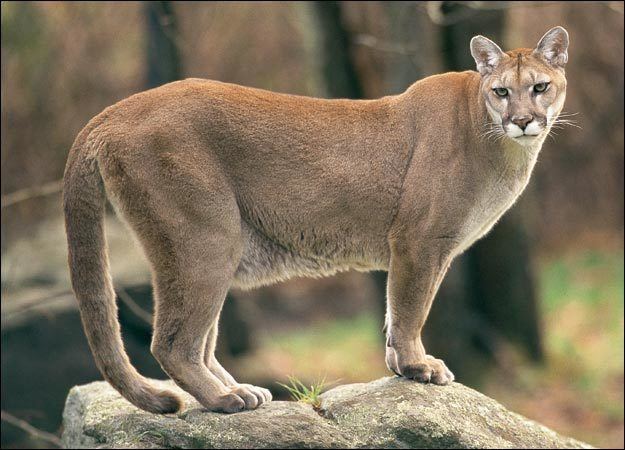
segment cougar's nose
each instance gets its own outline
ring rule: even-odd
[[[531,115],[526,115],[522,116],[514,116],[510,121],[522,129],[520,130],[525,130],[525,129],[529,123],[533,120],[533,116]]]

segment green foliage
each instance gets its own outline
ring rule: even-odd
[[[623,252],[605,252],[594,250],[587,250],[551,262],[545,265],[540,277],[541,281],[543,302],[547,312],[552,312],[571,302],[578,302],[591,306],[597,306],[608,303],[617,308],[622,308],[623,288]]]
[[[326,383],[325,378],[312,384],[308,387],[302,383],[299,379],[294,376],[288,376],[289,384],[276,383],[288,390],[293,400],[309,404],[316,408],[320,407],[320,396],[322,392],[326,387]]]
[[[511,359],[504,372],[497,370],[490,372],[484,393],[495,398],[508,407],[531,418],[538,419],[562,432],[607,448],[622,447],[623,395],[623,250],[616,245],[611,248],[603,247],[569,249],[565,253],[553,254],[538,261],[539,294],[541,302],[546,364],[534,365],[517,356],[516,362]]]
[[[300,329],[296,332],[274,333],[266,342],[267,351],[286,355],[290,363],[285,369],[286,373],[297,371],[319,377],[318,368],[323,366],[325,375],[330,379],[344,378],[353,381],[365,381],[388,374],[384,361],[384,338],[381,317],[373,312],[367,311],[356,316],[315,323],[309,327]]]
[[[557,373],[574,373],[575,384],[580,391],[602,397],[605,386],[622,375],[623,359],[623,287],[624,283],[623,254],[620,250],[612,251],[587,250],[570,254],[545,264],[540,277],[545,320],[548,330],[546,337],[546,344],[552,363],[557,369]]]

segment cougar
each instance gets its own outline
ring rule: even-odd
[[[278,93],[209,80],[186,79],[133,95],[102,111],[79,133],[69,153],[64,179],[64,209],[72,285],[79,304],[83,326],[99,370],[107,381],[135,406],[154,413],[172,413],[182,406],[177,394],[158,388],[132,368],[122,343],[102,221],[107,197],[132,230],[150,262],[155,298],[154,330],[151,351],[166,373],[208,410],[230,413],[256,408],[272,399],[269,390],[237,382],[214,357],[220,310],[230,287],[248,289],[297,276],[327,276],[343,270],[387,270],[386,365],[397,375],[420,382],[446,385],[455,378],[442,361],[427,354],[420,336],[437,289],[453,259],[486,233],[524,191],[544,140],[561,112],[565,98],[568,33],[560,26],[547,31],[535,48],[505,51],[484,36],[475,36],[469,45],[478,70],[436,75],[418,81],[401,94],[372,100],[320,99]]]

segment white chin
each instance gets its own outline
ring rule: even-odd
[[[526,135],[514,136],[508,135],[511,139],[518,143],[522,145],[530,145],[535,141],[538,136],[534,135]]]

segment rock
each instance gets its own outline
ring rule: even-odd
[[[84,335],[76,300],[72,294],[54,291],[45,296],[45,289],[37,293],[33,290],[31,296],[2,298],[1,361],[2,385],[2,409],[28,419],[29,423],[38,428],[53,433],[61,427],[61,417],[69,388],[79,384],[83,384],[100,377]],[[124,333],[125,347],[135,367],[143,374],[157,378],[166,376],[150,353],[151,327],[146,331],[133,324],[136,316],[123,304],[119,304],[119,317]],[[23,431],[13,426],[7,426],[2,422],[1,448],[28,448],[34,444]],[[126,292],[136,300],[134,287],[126,287]],[[63,370],[50,370],[54,366]]]
[[[256,410],[230,415],[206,412],[187,394],[182,392],[169,381],[158,383],[182,393],[187,405],[179,414],[155,415],[139,410],[126,401],[104,381],[72,388],[65,405],[63,441],[65,448],[239,448],[348,448],[352,447],[381,448],[592,448],[588,444],[562,436],[539,424],[507,410],[497,402],[458,383],[447,386],[424,385],[400,378],[384,378],[373,382],[340,386],[322,394],[321,407],[317,410],[304,403],[275,401]]]

